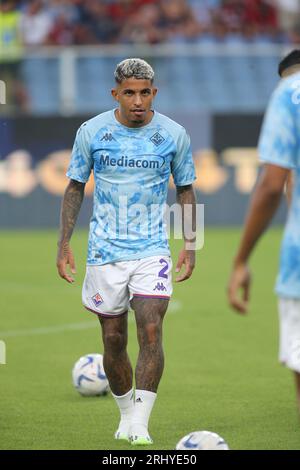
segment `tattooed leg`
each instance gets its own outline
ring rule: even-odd
[[[135,297],[132,301],[131,304],[135,312],[138,340],[140,349],[135,372],[136,385],[135,404],[131,424],[129,431],[129,439],[132,445],[136,446],[141,445],[152,445],[153,441],[149,434],[148,429],[149,420],[156,397],[156,393],[162,374],[164,366],[164,357],[162,345],[162,322],[168,306],[168,300],[159,299],[139,298]]]
[[[137,334],[140,349],[135,373],[136,385],[137,389],[156,392],[163,372],[164,364],[164,356],[162,342],[162,327],[163,319],[168,307],[168,300],[161,299],[137,298],[132,299],[131,305],[135,312],[137,327]]]
[[[102,329],[102,334],[104,346],[104,357],[103,359],[104,369],[107,376],[112,393],[120,412],[120,419],[118,427],[114,435],[115,439],[120,440],[128,440],[130,427],[134,408],[134,396],[132,388],[132,368],[126,351],[127,341],[127,314],[120,317],[112,318],[103,318],[99,317]]]
[[[105,372],[107,376],[113,394],[120,396],[126,394],[132,387],[133,374],[132,369],[126,349],[128,336],[127,327],[127,315],[123,315],[115,318],[101,318],[99,315],[99,319],[102,329],[102,335],[104,347],[104,355],[103,360]]]

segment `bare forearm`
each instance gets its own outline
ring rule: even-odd
[[[256,243],[272,219],[280,203],[282,193],[271,191],[265,187],[263,181],[261,181],[255,191],[250,207],[246,221],[242,238],[238,253],[235,259],[235,263],[245,263],[248,259]]]
[[[289,173],[286,184],[286,195],[287,203],[290,208],[291,205],[292,197],[294,185],[294,175],[292,169]]]
[[[196,238],[196,200],[194,191],[192,185],[177,187],[177,202],[181,205],[182,211],[183,221],[182,226],[183,234],[185,242],[195,242]]]
[[[81,183],[71,180],[69,184],[66,189],[62,203],[60,221],[60,228],[59,245],[61,246],[69,243],[79,212],[82,202],[84,195],[84,190],[85,184]]]

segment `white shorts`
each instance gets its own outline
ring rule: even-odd
[[[172,261],[169,256],[161,255],[136,260],[124,261],[95,266],[89,265],[86,268],[86,273],[82,290],[82,301],[84,306],[90,311],[104,317],[114,317],[126,314],[130,306],[130,300],[134,297],[169,299],[172,293]]]
[[[294,371],[300,373],[300,299],[279,298],[279,308],[280,330],[280,342],[279,361]]]

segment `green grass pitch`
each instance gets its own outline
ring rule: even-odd
[[[239,229],[206,229],[204,249],[198,253],[197,267],[191,280],[175,286],[170,311],[165,319],[164,340],[166,361],[157,401],[150,421],[150,430],[154,440],[153,449],[173,449],[180,438],[191,431],[210,430],[219,433],[233,449],[300,449],[300,424],[296,411],[294,386],[292,374],[277,363],[278,330],[276,298],[272,291],[277,268],[281,229],[273,229],[264,237],[252,259],[254,278],[250,316],[241,318],[227,307],[225,291],[232,258],[239,236]],[[0,340],[5,340],[7,351],[7,365],[0,365],[0,449],[131,449],[129,444],[117,442],[112,437],[118,423],[118,413],[112,397],[82,398],[71,386],[71,370],[74,363],[82,354],[103,351],[97,319],[81,307],[81,285],[83,277],[87,237],[86,232],[76,231],[72,244],[77,262],[78,272],[75,285],[69,285],[57,276],[55,266],[56,232],[4,232],[0,234],[1,252],[0,291]],[[137,355],[135,326],[130,313],[129,353],[134,362]],[[172,249],[174,265],[181,242],[172,242]]]

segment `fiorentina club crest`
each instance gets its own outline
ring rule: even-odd
[[[165,140],[164,137],[163,137],[158,133],[160,132],[157,132],[149,139],[157,146],[161,145]]]
[[[100,294],[98,293],[96,293],[92,298],[93,301],[96,307],[97,307],[103,303],[104,302]]]

